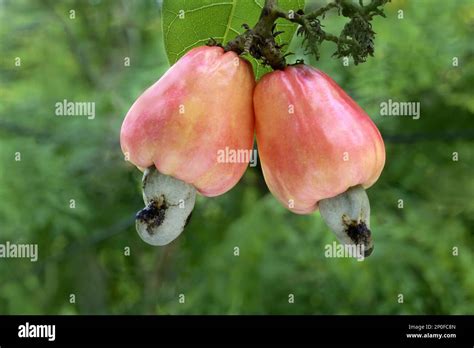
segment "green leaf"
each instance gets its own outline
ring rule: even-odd
[[[241,24],[255,25],[259,18],[264,4],[264,0],[187,0],[164,0],[162,10],[163,31],[165,48],[170,64],[174,63],[189,50],[195,47],[205,45],[211,37],[221,43],[225,44],[244,31]],[[276,30],[285,32],[277,37],[278,44],[289,43],[293,37],[296,29],[296,25],[287,21],[278,19]],[[291,10],[296,11],[304,8],[305,0],[279,0],[279,7],[287,11]],[[257,79],[267,72],[272,70],[268,67],[264,67],[252,57],[246,57],[252,63]]]

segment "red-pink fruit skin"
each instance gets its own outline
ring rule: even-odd
[[[172,176],[195,186],[202,195],[215,196],[225,193],[233,187],[243,175],[248,163],[222,163],[218,159],[218,153],[227,147],[231,150],[252,150],[254,133],[253,93],[255,82],[252,66],[245,60],[240,58],[233,52],[224,52],[223,48],[202,46],[191,50],[180,59],[154,84],[139,97],[128,112],[122,124],[120,140],[122,150],[131,162],[141,169],[154,165],[161,173]]]
[[[350,187],[361,184],[365,188],[371,187],[379,177],[385,164],[385,150],[383,140],[377,128],[370,118],[354,100],[339,87],[335,81],[321,71],[305,65],[289,66],[281,71],[275,71],[264,76],[258,83],[254,92],[254,106],[256,122],[256,133],[259,155],[266,183],[274,196],[291,211],[300,214],[308,214],[316,210],[319,200],[333,197],[344,192]]]

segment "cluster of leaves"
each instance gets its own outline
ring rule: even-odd
[[[360,63],[365,62],[368,56],[373,56],[374,50],[374,43],[375,33],[372,29],[371,20],[377,15],[384,17],[383,6],[391,0],[372,0],[370,4],[364,5],[362,0],[358,6],[350,1],[336,0],[334,2],[307,14],[299,13],[296,21],[301,25],[298,29],[297,34],[304,37],[303,43],[307,52],[312,54],[316,59],[320,59],[320,45],[325,40],[337,43],[337,48],[333,55],[339,58],[344,57],[352,57],[356,65]],[[350,22],[346,23],[339,36],[328,33],[324,30],[319,17],[324,18],[327,12],[333,8],[337,9],[339,15],[350,18]]]
[[[304,37],[302,43],[306,49],[306,53],[311,53],[318,61],[320,57],[319,47],[321,43],[325,40],[326,34],[323,29],[319,19],[315,18],[303,21],[304,24],[299,27],[297,31],[297,35]]]
[[[337,50],[334,54],[337,58],[350,56],[354,59],[354,63],[357,65],[358,63],[365,62],[368,55],[373,56],[374,50],[374,41],[375,33],[372,29],[371,23],[360,17],[353,17],[350,22],[346,24],[341,34],[338,44]],[[347,38],[351,38],[352,41],[347,41]],[[355,40],[357,44],[353,44]]]

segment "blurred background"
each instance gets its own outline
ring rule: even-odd
[[[124,160],[118,143],[122,119],[135,99],[170,67],[163,46],[160,1],[136,0],[44,1],[0,0],[0,243],[39,243],[38,262],[27,259],[0,259],[0,314],[470,314],[474,313],[474,182],[473,178],[474,50],[474,3],[469,0],[448,1],[436,0],[405,1],[394,0],[385,7],[387,18],[376,18],[372,23],[376,33],[375,56],[363,64],[344,66],[342,60],[331,58],[335,45],[323,43],[320,62],[305,59],[329,74],[370,114],[385,139],[387,161],[380,180],[369,190],[375,246],[374,254],[362,263],[352,259],[325,258],[324,246],[336,240],[317,213],[307,216],[292,215],[268,193],[259,167],[249,169],[234,190],[214,199],[199,197],[191,221],[183,234],[168,247],[151,247],[140,240],[134,226],[134,213],[143,207],[140,189],[141,172]],[[421,102],[421,118],[380,116],[380,103],[388,100]],[[55,103],[64,101],[95,101],[96,118],[55,116]],[[331,12],[323,23],[328,31],[338,33],[346,21]],[[298,58],[302,53],[296,40],[289,48]],[[308,7],[324,5],[325,1],[309,1]],[[70,9],[75,9],[75,19],[70,18]],[[289,294],[294,294],[294,303],[289,303]],[[233,255],[237,246],[241,255]]]

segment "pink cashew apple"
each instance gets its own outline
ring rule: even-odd
[[[254,92],[254,103],[257,143],[265,180],[272,194],[291,211],[300,214],[307,214],[316,210],[319,205],[323,218],[345,244],[364,243],[368,249],[372,249],[369,226],[369,206],[364,189],[374,184],[380,175],[385,161],[385,153],[383,140],[377,128],[370,118],[342,88],[331,78],[319,70],[300,64],[267,74],[258,83]]]
[[[224,48],[203,46],[191,50],[180,59],[154,84],[137,99],[128,112],[122,125],[120,138],[122,150],[128,160],[142,170],[149,167],[155,167],[144,173],[144,197],[147,207],[137,214],[137,228],[141,237],[151,244],[160,245],[167,244],[180,234],[192,209],[183,207],[182,201],[194,204],[194,188],[202,195],[211,197],[223,194],[232,188],[242,176],[249,162],[227,163],[219,160],[219,152],[226,149],[251,151],[253,146],[254,127],[253,96],[255,81],[251,64],[241,58],[234,52],[224,52]],[[174,208],[178,217],[172,219],[173,225],[167,222],[166,217],[171,216]],[[173,181],[177,190],[168,189]],[[167,194],[162,193],[165,183]],[[148,190],[147,184],[153,188]]]
[[[144,168],[154,165],[162,174],[168,175],[193,185],[204,196],[216,196],[227,192],[239,181],[249,163],[218,163],[218,151],[227,148],[252,150],[254,130],[254,116],[252,106],[252,97],[255,81],[251,65],[233,52],[224,52],[223,48],[202,46],[191,50],[167,71],[165,75],[143,93],[131,107],[123,123],[121,133],[121,145],[123,151],[136,166]]]

